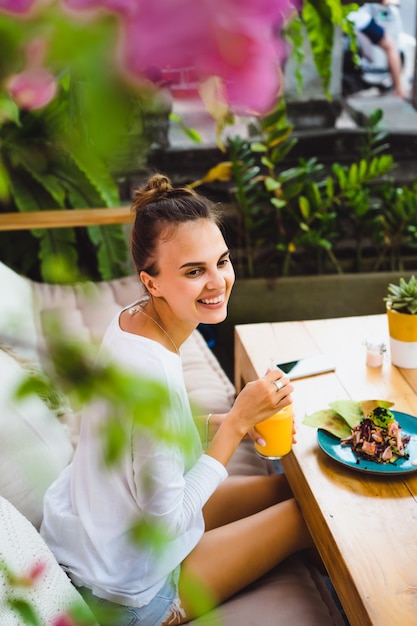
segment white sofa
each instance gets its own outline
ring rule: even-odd
[[[36,283],[22,277],[0,263],[0,541],[0,560],[14,576],[21,579],[42,564],[31,585],[15,585],[12,590],[4,569],[0,569],[0,626],[17,626],[24,623],[10,601],[13,595],[30,603],[45,626],[53,626],[57,616],[64,614],[74,602],[82,603],[80,596],[60,567],[38,533],[42,515],[42,498],[47,487],[70,461],[76,441],[77,419],[68,412],[62,418],[50,410],[44,401],[35,394],[18,403],[13,396],[13,390],[26,374],[29,364],[40,364],[45,345],[42,328],[45,317],[52,311],[59,313],[67,330],[93,343],[99,342],[111,318],[121,307],[134,301],[141,292],[135,276],[102,283],[68,286],[55,286]],[[343,621],[323,579],[314,567],[300,556],[294,556],[283,563],[267,576],[214,611],[192,622],[196,626],[248,626],[261,624],[267,626],[290,623],[296,626],[341,626]],[[195,331],[181,349],[185,378],[191,400],[205,412],[226,412],[234,399],[234,388],[199,332]],[[273,468],[256,456],[249,441],[240,445],[228,469],[231,474],[256,474],[271,472]]]

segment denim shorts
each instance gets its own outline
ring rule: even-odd
[[[148,605],[141,607],[134,607],[117,604],[94,596],[89,589],[82,587],[78,587],[78,590],[92,611],[101,626],[160,626],[171,615],[183,615],[183,611],[179,608],[178,589],[179,567],[168,578],[164,585]]]

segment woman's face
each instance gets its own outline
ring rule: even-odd
[[[163,239],[167,231],[163,232],[157,248],[157,265],[160,273],[155,277],[146,276],[150,283],[145,280],[151,295],[164,299],[175,317],[183,323],[194,327],[200,323],[213,324],[223,321],[227,314],[227,305],[234,282],[235,276],[228,249],[218,226],[209,219],[199,219],[178,225],[173,231],[169,231],[169,239]]]

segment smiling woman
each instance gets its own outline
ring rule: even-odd
[[[293,553],[311,546],[309,533],[283,474],[227,477],[226,466],[245,435],[264,445],[255,425],[291,404],[292,385],[280,369],[269,370],[263,377],[245,385],[227,414],[194,417],[186,391],[181,362],[181,346],[201,322],[212,324],[224,320],[235,275],[227,246],[219,226],[217,208],[190,188],[173,188],[168,178],[157,173],[138,191],[134,202],[135,218],[131,239],[134,264],[146,291],[145,297],[118,313],[108,328],[100,352],[100,360],[114,360],[131,372],[153,379],[167,388],[169,403],[154,415],[120,415],[120,425],[129,440],[120,464],[109,472],[103,471],[103,451],[99,434],[107,417],[105,409],[85,407],[79,443],[72,463],[46,493],[42,535],[93,609],[97,597],[116,611],[115,623],[138,623],[149,626],[182,624],[227,600]],[[127,539],[133,523],[156,529],[160,538],[160,551],[147,541],[133,544]],[[206,425],[204,448],[196,425],[199,420]]]

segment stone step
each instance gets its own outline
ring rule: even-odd
[[[369,94],[365,91],[345,99],[345,105],[348,112],[353,119],[359,126],[363,126],[365,121],[376,109],[381,108],[384,114],[383,122],[390,133],[398,133],[413,134],[417,135],[417,111],[410,102],[389,94],[385,95],[377,95],[368,90]]]

